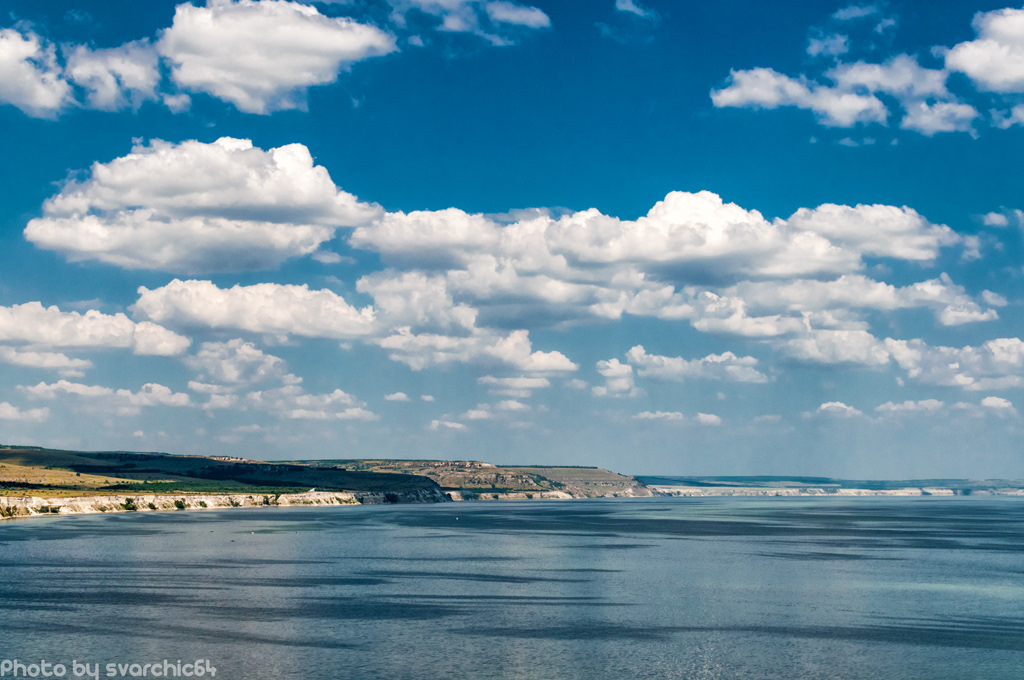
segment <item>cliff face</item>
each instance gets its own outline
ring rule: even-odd
[[[452,500],[436,487],[409,491],[383,492],[311,492],[294,494],[266,495],[257,494],[121,495],[90,496],[57,498],[27,497],[0,497],[0,519],[45,515],[90,514],[109,512],[141,512],[210,509],[237,507],[315,506],[402,503],[425,503],[446,502]]]

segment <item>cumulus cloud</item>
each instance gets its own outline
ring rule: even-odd
[[[0,420],[38,422],[46,421],[50,415],[50,408],[26,409],[21,409],[6,402],[0,402]]]
[[[632,419],[641,420],[660,420],[678,422],[686,421],[686,416],[680,412],[652,411],[644,411],[634,415]]]
[[[848,36],[841,34],[818,35],[809,39],[807,54],[812,57],[819,56],[823,56],[836,57],[845,53],[850,49]]]
[[[429,429],[435,431],[443,429],[460,430],[465,430],[468,428],[464,424],[457,422],[446,420],[439,420],[435,419],[430,422]]]
[[[135,313],[161,323],[198,328],[243,330],[255,333],[341,339],[368,335],[375,330],[375,315],[372,307],[358,309],[350,305],[340,296],[328,290],[311,290],[305,285],[300,286],[265,283],[221,289],[209,281],[173,279],[168,285],[152,290],[140,286],[138,300],[132,308]]]
[[[205,8],[183,3],[176,7],[172,25],[162,32],[156,47],[170,65],[171,77],[178,86],[188,91],[206,93],[233,104],[244,112],[262,114],[285,109],[305,108],[308,87],[335,82],[340,70],[355,62],[395,51],[395,40],[393,36],[373,26],[358,23],[349,19],[325,17],[314,6],[282,0],[211,0]]]
[[[729,107],[772,109],[787,106],[792,106],[813,111],[823,125],[835,127],[849,127],[864,123],[886,124],[888,112],[883,102],[871,94],[861,94],[819,84],[803,78],[795,79],[768,68],[756,68],[747,70],[731,70],[727,86],[711,92],[712,103],[718,108]]]
[[[410,398],[403,392],[397,392],[386,395],[384,398],[387,401],[400,402],[409,402]]]
[[[506,400],[493,404],[479,404],[474,408],[469,410],[461,416],[465,420],[492,420],[498,418],[508,418],[513,416],[513,414],[520,414],[528,412],[532,410],[530,406],[521,402],[514,400]]]
[[[649,354],[641,344],[630,349],[626,355],[627,360],[637,371],[638,375],[672,380],[701,379],[709,379],[751,383],[764,383],[768,381],[768,377],[753,367],[759,363],[755,357],[741,357],[729,352],[709,355],[701,359],[688,360],[681,357],[671,357]]]
[[[722,418],[714,414],[698,413],[691,418],[680,412],[670,411],[644,411],[634,415],[633,420],[652,421],[660,421],[678,423],[689,423],[707,426],[717,426],[722,424]]]
[[[253,407],[283,418],[298,420],[376,420],[378,416],[365,408],[365,404],[349,394],[339,389],[325,394],[308,394],[299,385],[288,385],[278,388],[253,392],[246,396],[246,403]]]
[[[970,391],[1003,389],[1021,386],[1024,382],[1024,342],[1017,338],[998,338],[986,342],[976,347],[968,346],[960,348],[941,346],[931,346],[919,339],[907,340],[886,339],[885,345],[894,360],[907,374],[910,379],[927,384],[960,387]]]
[[[439,211],[415,211],[407,214],[402,212],[389,213],[370,225],[356,228],[348,241],[352,246],[376,251],[396,262],[407,262],[412,261],[421,266],[428,265],[451,266],[459,262],[466,262],[468,254],[493,251],[498,244],[499,234],[497,224],[481,215],[472,215],[455,208]]]
[[[909,400],[901,403],[887,402],[877,407],[875,411],[881,414],[892,415],[906,413],[922,413],[931,414],[941,412],[945,406],[944,402],[934,399],[926,399],[917,401]]]
[[[473,329],[478,311],[466,305],[454,303],[444,277],[428,276],[419,272],[383,272],[361,278],[357,283],[357,290],[373,297],[379,320],[382,325],[389,327],[409,327],[419,330],[447,331]]]
[[[857,364],[867,366],[881,366],[889,363],[890,355],[885,343],[879,340],[866,330],[811,330],[804,336],[791,339],[781,345],[784,352],[795,359],[805,362],[830,365],[835,364]]]
[[[408,365],[414,370],[457,363],[495,364],[530,373],[546,373],[576,371],[577,366],[564,355],[557,351],[547,352],[533,350],[526,330],[517,330],[505,335],[485,330],[479,330],[467,336],[454,336],[426,333],[415,334],[407,327],[401,327],[391,334],[374,342],[386,350],[391,359]]]
[[[844,418],[858,417],[864,415],[861,411],[844,403],[836,401],[821,403],[816,412],[817,414]]]
[[[81,45],[75,47],[67,59],[66,72],[67,78],[85,90],[89,108],[111,111],[129,107],[138,108],[144,101],[156,99],[160,76],[157,54],[149,42],[144,40],[127,43],[119,47],[93,50]]]
[[[56,57],[56,49],[51,45],[47,45],[33,32],[22,33],[15,29],[0,29],[0,101],[13,105],[29,115],[36,117],[53,117],[71,100],[71,88],[64,78]]]
[[[1024,92],[1024,9],[1006,8],[988,12],[980,12],[973,18],[973,26],[977,34],[976,40],[957,44],[945,54],[945,64],[948,69],[966,74],[979,89],[999,93],[1013,93]]]
[[[814,209],[801,208],[788,219],[788,224],[795,229],[823,236],[838,244],[868,255],[896,258],[912,261],[931,261],[937,256],[940,248],[960,243],[960,237],[946,225],[933,225],[911,208],[882,205],[858,205],[853,207],[830,204],[825,204]]]
[[[83,377],[86,370],[92,367],[91,361],[69,357],[62,353],[21,350],[11,347],[0,345],[0,362],[18,366],[55,370],[65,377]]]
[[[1015,411],[1013,404],[1008,400],[1000,397],[990,396],[982,399],[980,405],[985,408],[993,409],[998,411],[1002,410],[1007,411]]]
[[[715,414],[707,414],[699,412],[696,417],[696,422],[702,425],[713,426],[721,425],[722,421],[721,417]]]
[[[596,363],[596,371],[605,378],[605,384],[593,387],[592,392],[596,397],[632,397],[639,396],[640,392],[635,386],[634,371],[631,365],[622,363],[616,357],[609,360],[601,360]]]
[[[709,93],[715,107],[769,109],[792,107],[812,111],[822,125],[847,128],[863,124],[888,125],[891,118],[903,112],[899,127],[929,136],[944,132],[967,132],[974,134],[973,125],[980,115],[976,108],[953,95],[946,86],[952,55],[964,46],[957,46],[946,58],[947,68],[935,69],[922,67],[915,56],[898,54],[881,63],[839,61],[821,75],[822,80],[802,76],[794,78],[769,68],[732,69],[726,85]],[[838,57],[850,51],[848,36],[840,34],[822,35],[810,39],[808,55]],[[875,29],[879,33],[896,24],[883,21]]]
[[[264,353],[253,344],[239,339],[235,339],[225,342],[204,342],[196,354],[185,359],[185,364],[199,373],[200,378],[229,386],[246,385],[272,380],[294,383],[301,381],[296,376],[286,373],[284,362],[278,357]]]
[[[189,339],[150,322],[135,323],[122,313],[110,315],[94,310],[89,310],[83,314],[76,312],[62,312],[57,306],[43,307],[39,301],[0,307],[0,342],[24,343],[37,347],[97,348],[131,348],[135,354],[171,356],[183,353],[191,343]]]
[[[92,407],[104,410],[111,410],[121,415],[135,415],[144,407],[164,406],[171,407],[183,407],[191,405],[189,395],[184,393],[176,393],[166,386],[156,383],[146,383],[137,393],[124,389],[115,389],[103,386],[91,385],[62,380],[51,384],[41,382],[33,386],[18,386],[29,398],[38,399],[53,400],[63,397],[71,397],[81,401]]]
[[[131,269],[148,269],[192,273],[273,268],[289,258],[311,254],[341,226],[361,225],[379,214],[379,208],[358,201],[353,195],[337,190],[325,168],[315,165],[307,148],[299,143],[266,150],[255,148],[250,141],[225,137],[209,144],[192,140],[174,144],[158,140],[134,146],[130,154],[107,163],[94,163],[88,179],[68,181],[59,193],[43,203],[43,216],[29,221],[24,236],[37,246],[62,253],[72,261],[95,260]]]
[[[488,386],[488,391],[493,394],[519,398],[527,398],[531,396],[534,390],[550,387],[550,382],[547,378],[524,376],[500,378],[488,375],[478,378],[479,384]]]
[[[857,274],[841,276],[835,280],[796,279],[785,281],[771,281],[745,282],[724,290],[729,295],[742,300],[750,307],[763,311],[816,312],[841,309],[873,309],[887,311],[916,308],[933,308],[941,317],[941,312],[951,307],[981,311],[980,307],[966,293],[964,288],[956,284],[946,275],[902,287],[898,287]],[[983,295],[986,304],[993,304]],[[987,309],[983,314],[995,311]]]

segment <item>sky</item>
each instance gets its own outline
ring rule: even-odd
[[[851,478],[1022,478],[1024,211],[1019,160],[1024,152],[1024,10],[997,2],[658,2],[654,0],[346,0],[70,1],[5,0],[0,25],[0,442],[92,450],[132,450],[260,458],[445,458],[524,464],[597,465],[628,474],[820,475]]]

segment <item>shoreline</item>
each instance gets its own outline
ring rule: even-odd
[[[961,490],[942,487],[908,487],[893,489],[874,489],[827,487],[726,487],[647,485],[661,496],[682,497],[817,497],[865,497],[876,496],[899,497],[930,496],[948,497],[959,496],[1024,496],[1024,489],[1015,487],[971,490],[968,494]]]
[[[448,502],[452,500],[438,489],[425,489],[417,491],[395,492],[311,492],[283,494],[130,494],[64,497],[16,496],[0,496],[0,519],[21,519],[35,517],[134,512],[153,512],[231,508],[366,505],[402,503],[427,503]]]

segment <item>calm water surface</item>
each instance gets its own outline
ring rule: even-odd
[[[71,678],[72,661],[106,664],[209,659],[220,679],[648,678],[851,678],[1020,680],[1024,675],[1024,499],[726,499],[576,500],[572,501],[147,513],[36,519],[0,523],[0,658],[66,664]]]

